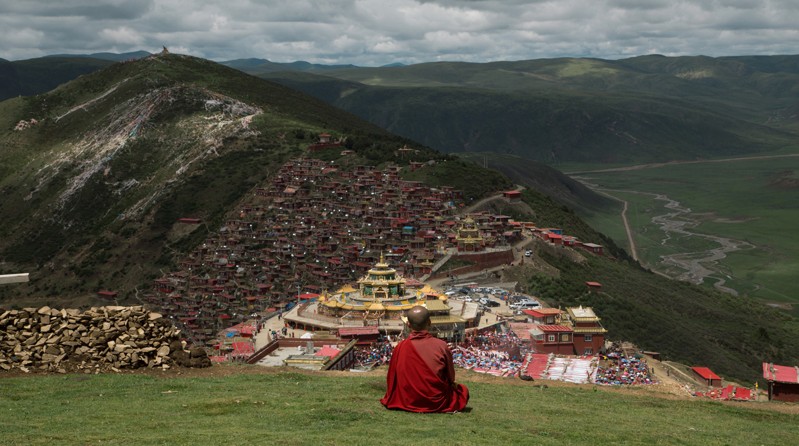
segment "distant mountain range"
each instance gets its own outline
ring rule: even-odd
[[[112,61],[116,62],[119,61],[134,60],[146,57],[152,54],[152,53],[145,51],[133,51],[135,52],[118,53],[102,52],[87,54],[63,54],[49,55],[45,57],[74,58],[91,58]]]
[[[799,56],[671,57],[652,55],[619,60],[561,58],[508,62],[474,63],[441,62],[371,68],[348,65],[326,65],[304,62],[278,63],[256,58],[225,61],[224,65],[290,86],[359,116],[383,128],[446,153],[493,152],[512,155],[556,165],[567,163],[632,163],[709,158],[773,152],[794,146],[799,132]],[[112,61],[143,57],[150,53],[136,52],[123,54],[99,53],[83,55],[62,55],[14,62],[0,61],[0,99],[41,93],[77,76],[102,68]]]
[[[799,129],[799,56],[685,57],[646,56],[614,61],[570,58],[488,63],[429,63],[393,68],[351,68],[312,73],[253,73],[313,95],[391,131],[446,152],[498,152],[550,163],[631,163],[708,158],[778,151],[795,144]]]

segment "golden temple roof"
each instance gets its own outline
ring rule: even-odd
[[[338,293],[349,293],[356,292],[357,290],[349,284],[347,284],[338,290]]]
[[[371,311],[381,311],[386,309],[386,307],[379,302],[375,302],[370,305],[369,305],[368,309]]]

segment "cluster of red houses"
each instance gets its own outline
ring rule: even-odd
[[[147,301],[175,319],[199,342],[211,341],[217,331],[248,318],[251,313],[289,304],[301,293],[316,293],[354,280],[371,267],[382,251],[396,270],[409,278],[430,273],[435,260],[448,248],[457,246],[458,219],[455,206],[463,199],[459,192],[449,187],[434,188],[400,178],[401,167],[392,165],[379,169],[363,166],[345,170],[330,162],[304,158],[285,163],[267,187],[257,189],[247,202],[212,236],[180,262],[180,269],[155,280],[154,291],[146,296]],[[474,218],[488,245],[509,243],[522,237],[523,227],[506,216],[475,214]],[[199,220],[183,217],[181,224],[200,224]]]

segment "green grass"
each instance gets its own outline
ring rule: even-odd
[[[473,382],[474,375],[459,370],[472,395],[468,412],[456,414],[417,414],[385,410],[378,402],[385,390],[385,378],[381,374],[365,376],[282,371],[277,373],[239,374],[224,377],[164,378],[140,375],[74,375],[25,377],[0,379],[0,426],[4,445],[73,444],[147,445],[240,444],[326,445],[448,444],[457,445],[512,444],[567,444],[571,445],[622,444],[791,444],[799,435],[798,416],[766,409],[764,402],[744,407],[705,401],[657,398],[618,390],[580,386],[554,386],[544,389],[530,383],[482,378]]]
[[[734,276],[730,284],[747,294],[767,301],[799,302],[799,297],[795,292],[795,272],[799,267],[799,239],[790,236],[795,230],[795,223],[799,218],[799,209],[793,204],[799,202],[799,185],[795,184],[796,172],[799,172],[799,158],[777,158],[773,159],[666,166],[632,171],[582,174],[602,187],[617,190],[609,193],[630,202],[628,218],[634,231],[640,257],[644,263],[660,270],[659,256],[702,249],[713,246],[712,242],[695,237],[673,237],[663,244],[664,233],[650,221],[652,217],[666,212],[662,201],[654,200],[651,195],[617,191],[634,191],[665,194],[691,210],[702,223],[690,231],[747,241],[756,248],[734,252],[720,262],[721,268]],[[618,218],[603,214],[588,219],[601,231],[605,231],[621,245],[626,246],[626,237],[620,237]]]

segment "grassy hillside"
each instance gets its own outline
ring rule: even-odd
[[[64,85],[46,94],[0,102],[0,189],[5,197],[0,204],[0,256],[3,272],[31,272],[31,284],[0,289],[3,297],[35,304],[74,298],[77,303],[103,288],[134,290],[154,277],[219,226],[242,196],[264,180],[289,157],[299,156],[321,131],[348,137],[347,146],[358,153],[363,164],[379,164],[391,158],[394,149],[405,144],[418,148],[418,159],[445,159],[440,154],[398,137],[303,94],[208,61],[185,56],[170,55],[117,64]],[[177,217],[201,218],[205,224],[187,234],[175,227]],[[12,130],[19,120],[35,118],[40,122],[23,131]]]
[[[445,152],[491,152],[511,154],[552,164],[573,162],[594,163],[619,163],[682,160],[796,149],[795,137],[799,124],[794,111],[799,101],[799,74],[795,69],[798,56],[776,56],[772,59],[645,56],[617,61],[590,59],[553,59],[477,64],[441,62],[400,67],[336,69],[324,71],[324,76],[289,73],[261,73],[267,77],[301,90],[358,115],[382,127]]]
[[[619,208],[616,202],[591,190],[582,183],[573,179],[559,171],[544,164],[516,156],[487,153],[472,153],[460,154],[459,157],[489,168],[497,170],[517,184],[536,190],[551,198],[556,202],[566,206],[582,216],[593,215],[598,212],[604,214],[618,212]]]
[[[64,83],[74,79],[79,76],[93,72],[110,65],[113,61],[84,57],[61,56],[63,57],[47,57],[16,61],[11,62],[0,59],[0,101],[17,96],[28,96],[49,91]]]
[[[593,387],[550,384],[546,389],[525,381],[483,377],[458,370],[458,378],[470,387],[471,399],[464,413],[424,415],[386,410],[377,402],[385,392],[385,376],[380,373],[365,375],[287,371],[248,373],[243,368],[230,373],[171,378],[139,375],[72,375],[8,378],[0,379],[0,409],[5,414],[0,424],[5,445],[65,444],[175,444],[396,445],[425,444],[480,445],[487,444],[532,445],[660,444],[735,445],[790,444],[799,434],[797,413],[777,403],[726,404],[697,400],[689,400],[652,392],[636,392]]]

